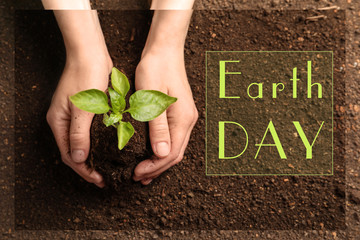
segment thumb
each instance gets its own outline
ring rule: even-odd
[[[170,140],[170,136],[166,112],[164,112],[159,116],[155,119],[149,122],[149,125],[150,139],[153,151],[157,157],[165,157],[170,153],[171,145]]]
[[[89,153],[90,143],[90,130],[91,124],[94,114],[81,110],[74,106],[72,106],[71,117],[70,131],[69,136],[70,140],[71,156],[72,161],[79,163],[83,162],[86,160]]]

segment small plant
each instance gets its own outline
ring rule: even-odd
[[[122,150],[134,134],[134,129],[130,122],[123,122],[122,119],[124,113],[128,112],[136,120],[142,122],[146,122],[154,119],[162,113],[173,103],[177,101],[177,98],[169,96],[159,91],[153,90],[141,90],[137,91],[130,96],[129,101],[130,107],[125,110],[126,106],[125,98],[130,88],[129,82],[126,76],[117,69],[112,67],[111,79],[112,89],[110,86],[108,89],[111,104],[111,108],[108,103],[108,98],[105,93],[97,89],[91,89],[79,92],[76,94],[70,97],[70,101],[78,108],[85,111],[97,114],[103,114],[103,123],[107,126],[113,126],[117,128],[118,144],[118,148]]]

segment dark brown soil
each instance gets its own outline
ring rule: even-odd
[[[146,124],[134,123],[136,134],[124,151],[116,151],[116,133],[114,129],[102,127],[100,118],[95,118],[92,130],[92,151],[95,167],[103,174],[109,185],[116,187],[102,190],[84,182],[70,169],[61,163],[55,142],[45,121],[45,114],[64,63],[64,52],[61,36],[51,13],[20,11],[16,16],[16,178],[15,213],[16,229],[174,229],[184,229],[188,230],[207,229],[345,229],[345,191],[343,118],[339,116],[339,106],[344,105],[344,73],[339,69],[345,64],[344,35],[344,12],[323,11],[327,18],[314,22],[305,21],[306,17],[315,15],[310,11],[195,11],[187,39],[185,55],[188,75],[200,117],[191,138],[183,161],[146,186],[130,181],[131,171],[135,164],[150,154]],[[334,50],[335,115],[334,176],[323,177],[205,177],[205,144],[205,52],[209,50]],[[145,11],[102,11],[100,17],[107,44],[115,66],[124,71],[132,82],[133,90],[134,71],[139,59],[152,15]],[[130,42],[132,30],[136,32],[134,40]]]
[[[92,142],[90,155],[88,159],[88,165],[94,167],[105,178],[106,186],[116,191],[122,191],[132,183],[132,174],[137,164],[143,160],[150,158],[152,153],[151,148],[149,145],[148,128],[146,124],[135,121],[128,116],[124,116],[124,121],[130,121],[136,130],[135,134],[131,139],[124,149],[120,151],[117,146],[117,134],[116,129],[112,127],[106,128],[102,122],[102,115],[99,115],[94,118],[91,131],[91,142]]]

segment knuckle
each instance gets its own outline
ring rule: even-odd
[[[175,165],[180,163],[181,162],[183,158],[183,154],[180,154],[174,161],[174,163]]]
[[[163,123],[161,123],[157,124],[157,125],[153,127],[153,132],[155,135],[164,136],[170,135],[169,134],[169,132],[167,124]]]
[[[185,114],[184,118],[188,124],[189,125],[191,125],[195,123],[198,119],[198,112],[196,108],[195,107],[185,113],[183,114]]]
[[[195,106],[194,109],[194,114],[193,119],[193,123],[197,122],[198,118],[199,118],[199,114],[197,109],[196,108]]]
[[[51,110],[48,110],[47,114],[46,115],[46,120],[49,125],[51,125],[53,123],[54,119],[54,115]]]
[[[70,166],[69,158],[68,160],[66,157],[62,157],[61,159],[64,164],[68,166]]]
[[[70,132],[69,136],[71,144],[72,143],[80,143],[85,139],[85,135],[83,133],[79,132]]]
[[[193,116],[193,111],[191,110],[184,112],[184,116],[183,116],[186,121],[190,122],[192,120]]]
[[[141,74],[144,70],[145,72],[145,68],[141,65],[143,64],[139,64],[136,66],[135,73],[136,74]]]
[[[178,164],[183,158],[183,154],[185,153],[179,152],[172,155],[173,162],[174,164]]]
[[[73,168],[78,171],[83,173],[87,173],[88,174],[85,174],[90,180],[91,178],[88,173],[87,172],[88,167],[87,166],[86,164],[82,164],[80,165],[75,165]]]

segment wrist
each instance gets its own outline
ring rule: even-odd
[[[66,57],[66,66],[68,67],[77,69],[82,68],[99,68],[97,67],[106,68],[110,74],[113,64],[110,56],[107,50],[108,49],[77,49],[73,50],[67,50]]]
[[[165,84],[168,84],[162,81],[169,81],[170,79],[163,76],[153,78],[153,77],[148,78],[147,76],[151,76],[154,72],[166,74],[170,72],[176,73],[178,76],[171,76],[171,82],[175,82],[178,80],[182,80],[186,79],[186,73],[184,59],[184,51],[165,51],[161,50],[159,51],[155,51],[151,50],[143,53],[142,57],[136,69],[136,83],[140,78],[140,82],[150,82],[153,84],[158,84],[162,82]],[[179,77],[180,75],[184,75],[184,77]]]
[[[147,56],[156,57],[154,56],[159,56],[164,58],[168,57],[172,58],[176,58],[180,57],[183,58],[184,54],[184,45],[182,44],[171,44],[167,43],[163,44],[160,42],[150,44],[146,43],[142,53],[141,58],[143,58]]]
[[[184,0],[180,1],[166,0],[152,0],[151,6],[151,10],[189,10],[193,8],[194,2],[196,0]]]
[[[85,33],[78,32],[69,36],[64,36],[64,40],[67,56],[72,57],[82,57],[82,56],[98,54],[103,55],[108,55],[108,52],[104,37],[103,36],[101,31],[97,31],[93,30],[94,31],[89,31]]]
[[[192,12],[191,10],[178,10],[166,11],[156,10],[154,14],[151,26],[143,53],[143,55],[149,52],[162,54],[166,54],[168,52],[183,54],[186,36]]]
[[[67,65],[79,67],[83,67],[86,64],[90,64],[96,62],[101,63],[102,66],[109,61],[110,58],[108,52],[96,11],[92,10],[85,10],[59,11],[55,10],[54,13],[62,33],[66,50],[67,61]]]

